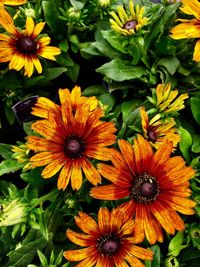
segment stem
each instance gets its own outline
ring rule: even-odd
[[[35,204],[31,207],[34,208],[45,201],[50,199],[55,196],[55,195],[59,193],[59,192],[57,189],[39,198],[36,203],[33,203]]]

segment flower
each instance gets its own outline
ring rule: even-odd
[[[154,148],[158,149],[163,142],[167,139],[173,142],[173,148],[175,148],[180,140],[180,136],[177,132],[177,129],[174,127],[176,123],[174,119],[172,118],[167,122],[163,122],[160,118],[160,114],[155,115],[150,121],[144,107],[141,107],[140,111],[142,127],[144,137],[146,138]]]
[[[26,221],[27,220],[28,208],[28,204],[24,202],[19,199],[15,199],[11,201],[5,201],[1,204],[0,205],[1,208],[0,213],[0,227],[4,226],[8,226],[18,224]]]
[[[64,252],[64,257],[70,261],[81,261],[77,266],[96,266],[103,267],[107,266],[111,267],[118,266],[128,266],[127,263],[131,266],[145,266],[138,259],[152,260],[153,256],[153,252],[135,245],[133,241],[133,232],[134,224],[133,220],[123,220],[123,214],[122,214],[114,209],[110,212],[107,208],[100,208],[98,212],[98,222],[84,212],[79,212],[79,216],[74,217],[77,225],[84,233],[79,233],[68,229],[66,233],[67,237],[74,243],[85,248],[74,250],[69,250]]]
[[[196,18],[188,19],[178,19],[177,21],[183,22],[171,29],[170,33],[170,37],[174,39],[194,38],[198,38],[199,40],[197,41],[194,49],[193,58],[194,61],[199,62],[200,60],[200,33],[199,29],[200,25],[200,2],[197,0],[192,0],[188,1],[186,0],[182,0],[183,7],[179,7],[181,11],[188,15],[192,15]]]
[[[0,4],[10,5],[14,6],[23,4],[27,2],[26,0],[0,0]]]
[[[24,75],[30,77],[32,76],[34,68],[35,67],[38,73],[42,73],[42,67],[38,57],[40,56],[51,60],[55,60],[54,56],[60,54],[60,49],[56,47],[48,46],[50,42],[50,37],[47,36],[39,38],[40,33],[44,27],[45,23],[41,22],[35,25],[33,20],[31,17],[27,17],[26,22],[26,30],[21,31],[15,26],[12,18],[2,5],[0,5],[0,25],[7,31],[9,35],[4,34],[0,34],[0,62],[9,62],[9,69],[13,69],[19,71],[24,67]]]
[[[189,181],[195,174],[195,170],[191,167],[185,166],[185,162],[182,157],[178,156],[170,157],[173,147],[172,142],[168,141],[161,145],[154,154],[150,144],[140,135],[134,139],[134,146],[124,140],[119,140],[119,147],[122,153],[113,149],[111,160],[114,166],[103,164],[98,164],[98,169],[101,175],[113,183],[109,185],[100,186],[91,189],[91,196],[98,199],[109,200],[117,200],[126,198],[127,201],[121,204],[118,208],[130,218],[135,217],[135,242],[141,242],[146,237],[150,244],[154,244],[157,240],[162,243],[163,237],[162,227],[168,234],[174,234],[176,230],[184,230],[184,223],[182,219],[176,211],[186,215],[194,214],[193,208],[196,204],[193,200],[187,199],[191,194],[189,187]]]
[[[61,104],[64,104],[68,100],[74,112],[77,108],[79,106],[83,103],[87,103],[90,107],[90,111],[94,110],[98,105],[98,101],[95,96],[89,97],[88,98],[81,95],[81,89],[79,86],[75,86],[70,93],[69,89],[59,89],[59,91],[58,92]],[[48,111],[53,110],[56,114],[57,112],[59,117],[61,111],[60,106],[56,104],[47,98],[45,97],[39,97],[36,104],[35,105],[32,109],[32,114],[43,118],[48,118]]]
[[[158,84],[155,91],[153,89],[153,97],[147,97],[151,103],[155,106],[158,111],[158,112],[163,113],[167,115],[172,114],[170,113],[175,113],[180,110],[184,108],[184,100],[188,98],[189,97],[187,93],[183,94],[181,94],[178,98],[178,91],[177,89],[173,90],[171,90],[171,83],[169,83],[165,85],[163,84]]]
[[[113,30],[121,34],[126,35],[130,35],[135,34],[135,31],[137,31],[145,25],[147,24],[149,18],[143,17],[144,11],[144,5],[141,9],[138,4],[135,9],[134,6],[133,1],[130,1],[129,4],[129,11],[126,12],[123,6],[119,6],[117,7],[118,15],[113,11],[111,12],[111,16],[114,18],[109,20],[111,24]]]
[[[61,106],[55,107],[59,109],[50,108],[48,112],[48,119],[45,119],[37,121],[32,124],[32,129],[43,137],[35,136],[27,136],[27,147],[35,151],[37,154],[30,158],[30,162],[33,168],[41,166],[47,165],[42,172],[43,178],[49,178],[56,174],[60,169],[61,171],[58,180],[58,189],[65,189],[67,186],[71,177],[72,190],[76,190],[80,189],[82,182],[82,169],[86,177],[93,185],[97,185],[101,180],[100,175],[90,161],[89,158],[100,160],[110,160],[110,149],[106,147],[115,143],[116,136],[113,134],[117,131],[113,122],[104,122],[99,119],[104,115],[103,112],[99,107],[91,111],[90,101],[86,100],[85,103],[73,102],[73,97],[67,97],[68,95],[60,93],[60,98]],[[79,103],[74,111],[73,109],[73,103]],[[44,114],[43,109],[40,115]],[[82,101],[81,97],[79,100],[78,101]]]

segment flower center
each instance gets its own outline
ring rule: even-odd
[[[17,43],[17,46],[21,52],[26,53],[34,53],[36,52],[36,48],[37,48],[36,44],[30,37],[24,36],[20,38]]]
[[[156,142],[156,133],[152,130],[150,130],[147,132],[148,140],[154,143]]]
[[[83,150],[84,152],[85,147],[84,143],[79,137],[75,136],[71,136],[69,137],[65,140],[64,149],[65,153],[71,158],[75,158],[83,156],[82,155]]]
[[[137,22],[133,20],[130,20],[128,21],[124,24],[123,29],[130,30],[134,30],[136,28]]]
[[[158,195],[159,193],[159,185],[157,182],[155,177],[153,177],[147,173],[145,173],[136,177],[133,185],[131,194],[132,198],[133,198],[140,203],[147,204],[148,204],[154,201]]]
[[[97,243],[97,247],[101,254],[105,255],[110,257],[116,254],[116,253],[119,249],[120,245],[120,239],[116,236],[112,234],[106,234],[99,239]]]

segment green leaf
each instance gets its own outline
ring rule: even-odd
[[[21,247],[19,249],[13,250],[8,254],[9,256],[9,261],[7,265],[8,266],[20,267],[24,267],[31,263],[33,259],[36,255],[37,254],[37,250],[42,250],[46,245],[46,241],[40,234],[40,238],[38,235],[35,235],[35,240],[34,240],[27,242],[23,242]]]
[[[115,103],[115,97],[109,93],[104,93],[106,94],[101,95],[99,99],[103,104],[109,106],[109,111],[112,109]]]
[[[190,134],[187,130],[182,127],[179,127],[179,131],[181,139],[179,143],[179,147],[185,159],[188,161],[190,160],[190,151],[192,144],[192,138]]]
[[[148,267],[160,267],[160,247],[157,245],[155,245],[151,247],[151,249],[154,253],[154,257],[152,261],[145,261],[145,266]]]
[[[4,174],[12,173],[18,170],[23,167],[23,165],[14,160],[12,160],[6,159],[8,160],[3,160],[0,164],[0,176]]]
[[[159,66],[163,66],[169,73],[169,74],[174,75],[175,71],[176,72],[180,65],[180,61],[175,57],[165,57],[167,58],[162,58],[158,61],[157,65]]]
[[[143,67],[139,66],[133,66],[124,64],[121,60],[117,58],[105,64],[96,70],[98,72],[106,76],[106,77],[116,81],[122,81],[135,79],[140,78],[144,75],[146,74],[146,70]]]
[[[82,9],[84,7],[84,3],[81,2],[76,0],[70,0],[71,3],[74,8],[78,10]]]
[[[38,255],[41,263],[42,267],[48,267],[48,262],[44,254],[38,249],[37,252]]]
[[[127,101],[122,103],[121,109],[122,111],[123,121],[127,121],[126,120],[132,111],[133,111],[141,104],[142,100],[138,99],[132,99],[134,100]]]
[[[5,159],[11,159],[13,154],[11,150],[12,149],[12,145],[8,144],[6,144],[0,143],[0,155]]]
[[[102,86],[98,85],[94,85],[89,87],[88,87],[83,91],[82,95],[87,97],[94,96],[99,96],[107,92],[106,88]]]
[[[57,4],[55,0],[50,0],[46,1],[42,1],[42,6],[44,14],[44,17],[46,22],[50,28],[53,34],[58,35],[59,33],[59,35],[66,30],[61,22],[61,21],[59,18],[59,13]]]
[[[62,74],[63,73],[67,71],[67,68],[63,67],[56,67],[54,68],[49,68],[44,71],[43,74],[44,75],[46,80],[52,80],[56,78]]]
[[[79,74],[80,66],[76,63],[74,63],[73,66],[68,67],[68,69],[67,73],[66,73],[69,78],[74,82],[76,82]]]
[[[190,100],[190,104],[192,113],[196,122],[200,125],[200,99],[196,97],[191,97]]]
[[[184,236],[184,232],[182,231],[181,233],[181,231],[177,233],[175,237],[173,237],[169,244],[168,251],[168,255],[174,256],[177,257],[180,253],[180,251],[188,246],[189,245],[182,245]]]
[[[192,149],[191,147],[192,152],[196,153],[200,153],[200,135],[195,135],[193,136],[193,140]]]

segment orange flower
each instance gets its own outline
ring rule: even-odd
[[[110,149],[106,147],[114,144],[117,137],[113,134],[117,131],[113,122],[104,122],[99,119],[104,115],[103,112],[99,107],[91,111],[91,106],[88,102],[77,105],[76,109],[73,111],[72,98],[66,98],[65,94],[60,93],[60,98],[61,106],[57,106],[57,111],[53,108],[48,110],[48,119],[39,120],[32,124],[32,129],[43,137],[33,136],[28,136],[27,147],[35,151],[37,154],[30,158],[30,162],[33,168],[46,165],[42,173],[43,178],[49,178],[55,175],[59,171],[61,170],[58,180],[58,189],[65,189],[71,178],[71,185],[73,190],[79,190],[82,184],[82,169],[86,177],[93,185],[97,185],[101,180],[100,175],[90,161],[89,158],[106,161],[110,159]],[[42,110],[42,115],[44,114]]]
[[[68,100],[72,107],[73,112],[74,111],[75,111],[80,104],[87,103],[90,107],[90,111],[94,110],[98,105],[98,101],[95,96],[89,97],[89,98],[82,96],[81,95],[81,89],[79,86],[75,86],[70,93],[69,89],[59,89],[59,91],[58,91],[61,104],[64,104]],[[43,118],[48,118],[48,113],[50,110],[54,110],[54,112],[57,112],[59,117],[61,111],[60,106],[56,104],[47,98],[43,97],[39,97],[36,104],[35,105],[32,110],[32,114]]]
[[[176,133],[177,129],[174,127],[176,123],[173,118],[168,122],[165,123],[160,120],[160,114],[155,115],[149,122],[149,119],[144,107],[141,107],[140,111],[142,127],[143,132],[144,136],[150,143],[154,148],[158,149],[160,145],[168,139],[168,140],[173,142],[173,147],[175,148],[180,140],[180,137],[178,133]]]
[[[106,266],[112,267],[116,266],[120,267],[125,266],[133,266],[144,267],[144,264],[138,259],[152,260],[153,256],[153,252],[149,250],[134,245],[133,238],[133,232],[134,224],[133,220],[124,219],[122,214],[113,209],[110,213],[107,208],[100,208],[98,214],[98,223],[91,217],[83,212],[79,212],[79,216],[75,217],[76,225],[85,233],[79,233],[68,229],[66,233],[68,238],[74,243],[85,248],[74,250],[69,250],[64,252],[64,256],[67,260],[75,262],[76,260],[81,262],[75,266],[84,267],[89,266],[108,267]]]
[[[140,134],[134,141],[134,146],[124,140],[119,140],[119,145],[121,153],[113,149],[112,157],[111,159],[114,166],[110,166],[105,164],[99,164],[98,168],[101,175],[111,181],[113,184],[92,188],[91,192],[91,196],[98,199],[109,200],[118,200],[126,197],[128,201],[117,207],[130,218],[135,217],[135,242],[141,242],[146,237],[150,244],[154,244],[157,240],[162,243],[163,239],[162,227],[168,234],[174,234],[176,230],[184,230],[184,222],[176,211],[186,215],[194,214],[193,208],[196,202],[186,198],[192,194],[189,188],[189,181],[195,174],[195,170],[191,167],[186,167],[185,162],[180,156],[170,157],[173,147],[172,142],[168,141],[161,145],[158,150],[154,154],[151,146]]]
[[[27,2],[26,0],[0,0],[0,4],[10,5],[15,6],[23,4]]]
[[[26,22],[26,30],[21,31],[15,26],[12,18],[9,14],[5,9],[3,5],[0,5],[0,25],[7,31],[9,35],[4,34],[0,34],[0,62],[9,62],[9,69],[13,69],[19,71],[24,67],[24,75],[30,77],[32,76],[34,68],[35,67],[38,73],[42,73],[42,67],[38,57],[46,58],[51,60],[55,60],[54,56],[60,54],[60,49],[56,47],[48,46],[50,42],[50,37],[47,36],[39,38],[39,35],[43,29],[45,24],[43,21],[35,25],[33,20],[31,17],[27,17]]]

